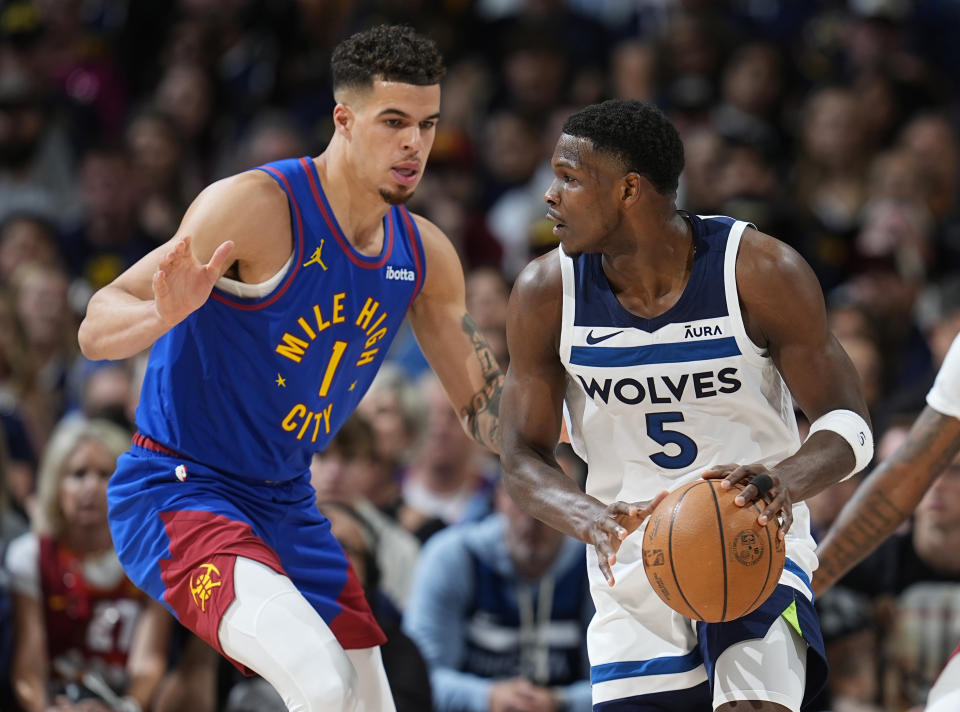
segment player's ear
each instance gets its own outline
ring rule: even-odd
[[[623,176],[620,187],[620,198],[626,207],[634,203],[640,198],[641,194],[652,187],[646,178],[635,172],[632,171]]]
[[[350,138],[355,120],[355,115],[352,109],[347,105],[342,103],[338,103],[333,110],[333,115],[335,132],[343,134],[345,138]]]

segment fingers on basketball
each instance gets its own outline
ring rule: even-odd
[[[721,488],[720,481],[700,479],[676,489],[661,502],[650,517],[641,543],[644,568],[652,587],[667,605],[688,618],[710,622],[721,622],[739,618],[756,609],[775,589],[785,562],[785,545],[778,533],[779,521],[774,516],[762,527],[757,520],[762,508],[756,501],[740,508],[734,502],[734,496],[743,485],[736,485],[732,490]]]

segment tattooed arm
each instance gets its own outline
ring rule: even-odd
[[[490,347],[465,308],[465,291],[463,271],[453,246],[438,228],[423,218],[414,216],[420,231],[426,258],[426,276],[423,288],[412,306],[409,314],[410,322],[421,348],[447,393],[466,431],[479,443],[498,453],[500,449],[499,407],[503,376]]]
[[[859,487],[854,496],[843,508],[818,550],[820,565],[815,574],[813,584],[815,594],[820,595],[878,546],[910,515],[934,480],[953,460],[960,449],[960,420],[926,406],[915,422],[905,440],[889,459],[880,464]]]

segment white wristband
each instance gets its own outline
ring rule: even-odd
[[[852,411],[843,409],[836,409],[825,414],[813,422],[810,427],[808,437],[817,431],[828,430],[840,435],[851,447],[855,456],[855,468],[840,481],[845,480],[864,469],[873,458],[874,444],[871,430],[862,416]]]

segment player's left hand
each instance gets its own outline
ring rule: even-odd
[[[736,464],[716,465],[700,474],[703,479],[722,479],[721,484],[722,489],[729,489],[739,483],[746,485],[734,499],[735,505],[745,506],[758,499],[767,505],[758,517],[758,523],[764,527],[769,520],[776,517],[780,518],[779,537],[783,540],[793,522],[792,501],[788,488],[765,465],[759,464],[742,465]]]

